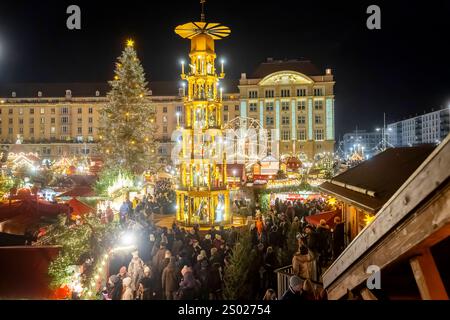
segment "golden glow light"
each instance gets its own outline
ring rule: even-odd
[[[130,39],[128,39],[126,43],[127,47],[133,47],[134,45],[134,40]]]

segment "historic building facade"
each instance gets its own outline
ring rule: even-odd
[[[222,122],[225,123],[237,117],[249,117],[258,120],[265,129],[274,129],[279,138],[279,156],[295,153],[311,159],[315,154],[325,152],[334,152],[334,81],[330,68],[322,75],[310,61],[302,60],[274,61],[269,59],[260,65],[251,76],[242,75],[240,81],[224,81],[222,84],[228,92],[223,94]],[[46,158],[56,158],[62,156],[97,155],[96,142],[98,138],[99,111],[107,101],[106,97],[109,87],[107,83],[60,83],[58,84],[18,84],[0,85],[0,145],[17,148],[20,142],[20,150],[37,153]],[[160,143],[158,154],[161,163],[170,163],[172,144],[171,135],[178,125],[184,126],[183,88],[179,82],[156,82],[149,83],[150,91],[149,101],[155,105],[158,128],[156,136]]]
[[[326,152],[334,152],[334,132],[334,81],[331,69],[327,69],[323,75],[309,60],[287,60],[280,61],[269,59],[260,65],[250,77],[243,73],[239,82],[240,102],[240,117],[249,117],[257,119],[267,129],[275,129],[274,133],[279,135],[279,155],[290,154],[303,154],[303,158],[312,159],[316,154]],[[270,137],[271,141],[277,137]]]

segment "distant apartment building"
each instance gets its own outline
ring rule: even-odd
[[[390,144],[396,147],[405,146],[411,146],[423,144],[438,144],[450,133],[450,105],[445,108],[424,114],[390,124],[387,127],[387,139]]]
[[[367,155],[371,156],[379,151],[379,148],[382,141],[382,132],[378,131],[372,132],[368,132],[365,130],[356,130],[349,133],[345,133],[343,136],[343,145],[345,154],[350,155],[356,150],[362,152]]]

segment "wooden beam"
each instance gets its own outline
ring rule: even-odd
[[[410,264],[418,287],[423,300],[449,300],[446,290],[441,278],[433,257],[431,253],[429,248],[425,249],[421,255],[414,257],[410,259]]]
[[[345,272],[360,259],[378,242],[384,237],[388,236],[400,222],[406,218],[418,206],[449,178],[450,174],[450,136],[448,136],[413,174],[408,179],[382,208],[377,214],[375,218],[350,244],[341,255],[339,259],[335,261],[323,275],[324,288],[328,288],[334,285]],[[446,214],[442,213],[439,215],[445,219]],[[433,217],[426,224],[430,223],[434,220]]]
[[[368,278],[369,274],[366,273],[368,266],[373,265],[380,267],[382,274],[381,280],[383,284],[383,268],[395,261],[403,259],[408,259],[417,254],[418,250],[423,251],[426,246],[431,246],[444,239],[450,236],[450,184],[446,189],[431,199],[420,208],[417,209],[411,217],[386,236],[374,247],[366,251],[364,255],[355,264],[340,275],[338,279],[326,288],[329,300],[334,300],[339,299],[346,294],[348,288],[351,290],[361,284]]]
[[[363,288],[360,292],[361,296],[363,299],[364,300],[378,300],[376,296],[367,288]]]

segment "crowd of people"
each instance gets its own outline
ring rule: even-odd
[[[188,230],[174,223],[171,228],[155,226],[152,222],[139,224],[138,232],[135,232],[137,249],[131,253],[131,260],[129,252],[116,256],[110,267],[112,271],[119,269],[109,277],[107,285],[103,293],[103,298],[109,300],[126,300],[137,299],[146,300],[159,299],[172,300],[181,299],[186,300],[197,299],[206,300],[223,298],[223,272],[229,256],[238,236],[237,230],[233,227],[226,230],[222,227],[218,229],[212,227],[207,234],[201,235],[197,225]],[[135,229],[138,222],[134,219],[141,214],[135,210],[132,219],[128,212],[122,220],[128,221],[124,225],[124,229],[129,229],[132,222]]]
[[[170,228],[154,226],[149,216],[152,199],[150,196],[140,201],[136,199],[124,201],[119,211],[121,227],[127,231],[132,227],[138,229],[137,250],[116,256],[110,267],[111,275],[103,292],[103,298],[109,300],[121,300],[140,299],[144,300],[159,299],[173,300],[178,299],[199,299],[203,300],[224,298],[224,271],[229,262],[235,245],[239,240],[239,233],[236,228],[212,227],[207,231],[200,232],[198,225],[188,229],[179,226],[174,222]],[[276,298],[277,279],[274,270],[283,266],[280,256],[291,248],[295,248],[292,258],[293,275],[287,292],[283,295],[283,299],[300,298],[309,300],[323,298],[323,292],[316,291],[314,283],[319,280],[323,268],[344,249],[343,229],[340,217],[336,217],[332,229],[323,220],[318,227],[307,224],[304,218],[309,215],[328,210],[329,206],[322,200],[288,202],[277,199],[268,212],[262,215],[259,209],[255,209],[253,222],[249,228],[252,249],[256,254],[249,273],[250,298],[270,300]]]

